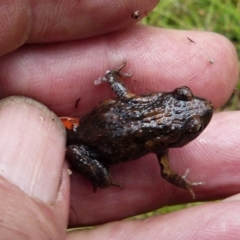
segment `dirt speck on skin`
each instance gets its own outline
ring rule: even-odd
[[[78,107],[78,105],[81,99],[82,98],[78,97],[75,102],[75,106],[76,110]]]
[[[140,11],[138,10],[134,11],[131,15],[131,18],[136,20],[139,19],[140,15]]]

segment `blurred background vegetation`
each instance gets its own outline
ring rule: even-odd
[[[167,28],[190,30],[194,29],[217,32],[227,37],[235,45],[238,55],[238,59],[240,59],[240,0],[171,0],[161,0],[155,9],[146,17],[142,20],[144,24],[158,27]],[[235,91],[229,100],[221,110],[240,110],[240,80]],[[239,68],[240,66],[240,60],[239,62]]]
[[[169,0],[161,0],[155,9],[147,16],[142,20],[144,24],[158,27],[167,28],[190,30],[194,29],[217,32],[227,37],[235,45],[238,55],[238,59],[240,59],[240,0]],[[174,211],[192,206],[202,204],[200,203],[193,203],[189,204],[185,204],[176,206],[168,206],[152,212],[134,217],[134,219],[140,219],[155,215],[161,214]],[[221,110],[240,110],[240,84],[238,83],[234,92],[229,100]],[[240,66],[240,60],[239,62],[239,68]]]

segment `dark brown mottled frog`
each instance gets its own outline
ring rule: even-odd
[[[82,118],[80,124],[73,124],[73,129],[67,129],[67,140],[66,157],[74,169],[83,174],[91,181],[94,187],[106,188],[112,185],[123,187],[112,179],[109,169],[110,165],[122,162],[136,159],[149,153],[155,153],[160,164],[162,177],[171,183],[179,187],[190,191],[194,198],[194,194],[190,186],[202,184],[201,182],[195,183],[190,183],[186,178],[187,173],[182,177],[170,169],[167,153],[169,148],[173,148],[182,147],[197,137],[207,126],[213,114],[213,108],[212,103],[202,98],[194,97],[191,91],[188,87],[180,87],[171,92],[159,93],[159,92],[141,95],[137,95],[130,93],[118,77],[130,77],[132,73],[122,73],[121,70],[126,64],[125,60],[123,64],[114,70],[108,70],[104,77],[100,78],[100,81],[106,81],[111,87],[118,97],[117,99],[110,99],[102,102],[86,116]]]

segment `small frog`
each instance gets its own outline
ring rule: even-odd
[[[95,191],[97,187],[104,188],[114,185],[122,188],[123,186],[112,179],[109,169],[110,165],[140,158],[140,157],[149,153],[155,153],[159,162],[162,177],[171,183],[179,187],[190,191],[194,199],[195,196],[191,187],[195,185],[203,184],[201,182],[191,183],[186,179],[187,171],[183,178],[170,169],[168,157],[168,148],[182,147],[197,137],[206,127],[210,121],[213,113],[213,106],[210,101],[198,97],[194,97],[190,89],[186,86],[178,88],[171,92],[166,92],[162,93],[158,92],[149,94],[137,95],[130,93],[120,79],[120,77],[130,77],[132,73],[122,73],[121,70],[126,64],[125,60],[121,66],[113,70],[108,70],[103,78],[98,79],[97,83],[105,81],[109,84],[118,97],[117,99],[109,99],[102,102],[86,116],[82,118],[80,123],[75,119],[71,121],[72,125],[70,129],[66,127],[67,135],[67,140],[66,157],[74,169],[83,174],[92,182]]]

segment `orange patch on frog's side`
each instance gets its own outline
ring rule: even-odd
[[[65,117],[60,117],[60,119],[65,127],[66,128],[70,130],[72,130],[78,126],[79,126],[80,123],[79,118]]]

